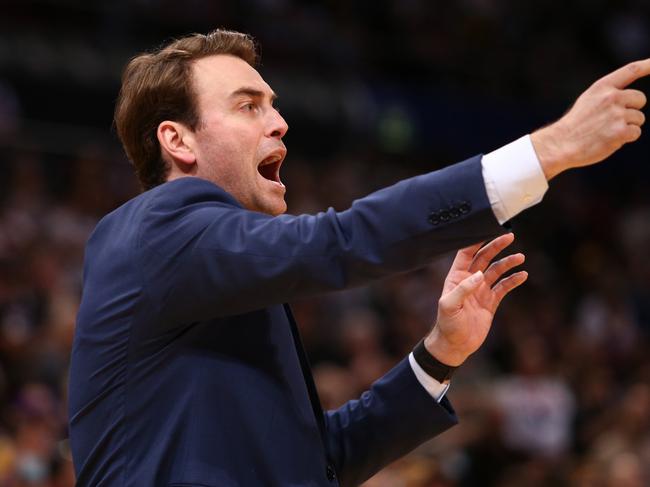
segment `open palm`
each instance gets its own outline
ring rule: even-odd
[[[439,304],[436,324],[430,335],[425,340],[425,347],[440,361],[448,365],[457,366],[478,349],[484,341],[490,329],[494,315],[502,299],[512,290],[528,279],[526,271],[520,271],[502,279],[503,274],[524,262],[525,258],[521,253],[513,254],[492,263],[493,258],[514,241],[514,235],[510,233],[496,238],[484,246],[480,243],[460,250],[457,254],[445,281]]]

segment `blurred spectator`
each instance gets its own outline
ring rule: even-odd
[[[544,344],[539,338],[532,336],[520,343],[516,353],[516,361],[514,374],[499,379],[495,386],[495,398],[503,442],[515,455],[536,456],[548,459],[559,459],[565,454],[571,445],[571,428],[575,404],[573,395],[567,384],[560,378],[553,375],[550,369]]]

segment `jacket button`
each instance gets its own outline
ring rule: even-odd
[[[442,210],[440,213],[440,220],[443,222],[447,222],[450,218],[450,212],[447,210]]]
[[[331,465],[327,465],[326,472],[327,479],[330,481],[334,481],[336,478],[336,474],[334,469]]]
[[[433,212],[429,214],[428,218],[428,222],[433,225],[438,225],[440,222],[440,217],[438,213],[437,212]]]
[[[467,202],[463,202],[459,207],[461,214],[468,214],[471,209],[471,204]]]
[[[459,208],[454,207],[449,210],[449,215],[450,213],[451,218],[458,218],[460,215],[461,214]]]

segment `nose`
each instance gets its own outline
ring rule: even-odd
[[[285,135],[288,130],[288,125],[284,119],[276,109],[273,109],[270,114],[269,129],[269,136],[275,138],[281,139]]]

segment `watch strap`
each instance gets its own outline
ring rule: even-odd
[[[424,338],[416,346],[413,351],[413,357],[418,364],[427,374],[441,383],[449,381],[457,367],[447,365],[439,361],[428,352],[424,344]]]

